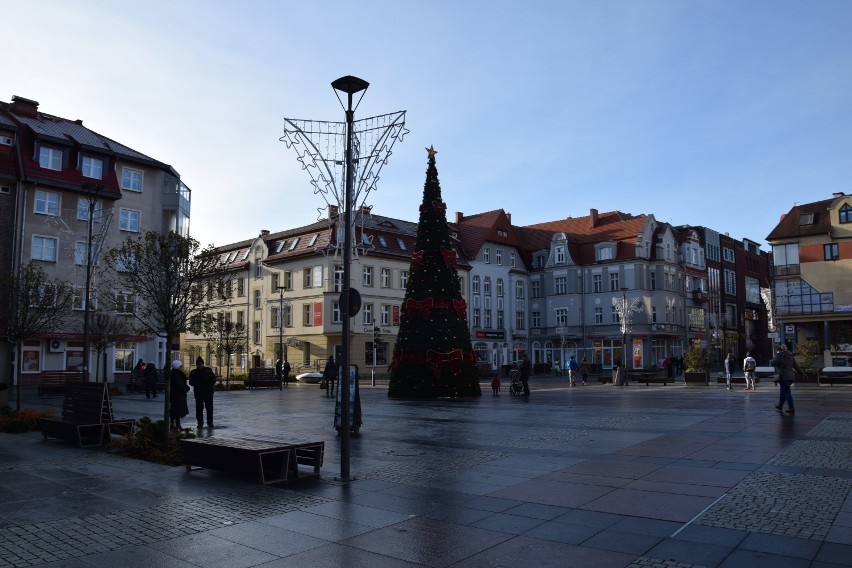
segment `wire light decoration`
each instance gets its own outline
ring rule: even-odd
[[[372,239],[364,235],[364,222],[372,209],[365,203],[372,191],[376,190],[382,167],[387,163],[395,143],[402,140],[409,131],[405,127],[405,110],[353,121],[353,167],[354,189],[350,204],[346,203],[345,165],[347,141],[346,122],[337,122],[284,118],[284,135],[279,139],[297,153],[297,159],[309,176],[314,193],[322,197],[327,206],[318,209],[318,220],[327,219],[330,225],[336,225],[335,235],[323,252],[337,256],[343,249],[345,228],[343,221],[335,223],[339,214],[347,209],[361,214],[352,216],[352,251],[355,257],[373,248]],[[355,229],[359,223],[360,230]]]
[[[619,318],[620,330],[623,336],[631,332],[632,315],[642,310],[641,299],[637,297],[629,300],[625,297],[612,297],[612,304]]]
[[[776,332],[776,327],[775,318],[774,301],[772,289],[768,287],[760,287],[760,296],[766,308],[768,329],[769,332]]]

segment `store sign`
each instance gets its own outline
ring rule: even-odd
[[[477,339],[505,339],[505,331],[477,331],[475,335]]]
[[[837,304],[839,305],[835,305],[835,312],[844,312],[842,313],[852,312],[852,304]]]

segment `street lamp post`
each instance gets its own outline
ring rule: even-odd
[[[353,126],[354,120],[353,95],[368,88],[369,83],[355,76],[344,76],[331,83],[332,89],[347,94],[347,103],[345,107],[346,127],[345,185],[344,222],[343,276],[341,302],[344,315],[342,323],[342,361],[340,367],[342,371],[339,384],[339,390],[341,401],[341,419],[339,432],[341,440],[341,481],[350,481],[350,356],[351,319],[350,293],[352,242],[352,215],[354,182],[353,145]]]
[[[612,297],[612,304],[619,317],[620,323],[620,329],[622,336],[622,364],[618,369],[613,381],[614,385],[618,384],[621,385],[626,384],[627,354],[627,335],[630,330],[630,322],[632,314],[641,308],[641,303],[639,298],[635,298],[628,302],[626,295],[628,288],[625,287],[620,289],[622,297],[620,299],[616,297]]]
[[[279,347],[278,358],[283,368],[284,351],[283,346],[284,311],[285,303],[283,296],[283,292],[286,288],[282,286],[278,286],[277,289],[279,292]],[[281,378],[285,387],[287,386],[286,376]],[[288,306],[289,308],[289,301]]]
[[[623,312],[621,319],[622,345],[622,360],[623,358],[622,372],[626,372],[627,366],[627,345],[628,317],[626,293],[628,289],[625,287],[621,287]]]
[[[82,188],[88,192],[87,201],[88,210],[86,264],[86,271],[84,301],[83,344],[83,353],[82,380],[87,383],[89,379],[89,327],[91,292],[91,281],[93,261],[92,256],[93,224],[94,210],[97,203],[97,197],[104,188],[104,186],[95,184],[83,184]],[[104,382],[106,382],[106,373],[104,377]]]

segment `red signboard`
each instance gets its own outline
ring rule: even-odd
[[[322,319],[323,303],[321,302],[314,303],[313,316],[313,326],[322,326]]]

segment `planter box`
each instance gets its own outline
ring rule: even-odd
[[[684,371],[684,382],[688,385],[709,385],[709,378],[710,374],[709,371],[691,372],[693,371]]]

